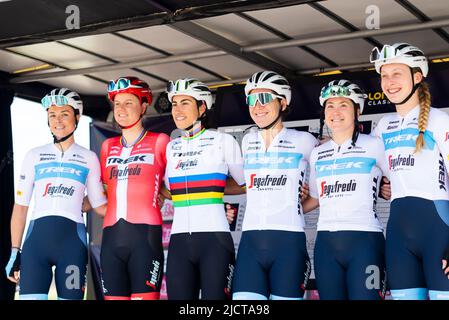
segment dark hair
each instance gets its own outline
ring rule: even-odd
[[[355,103],[351,100],[352,104],[354,108],[354,129],[352,137],[352,146],[355,146],[357,140],[360,133],[360,123],[358,119],[357,112],[360,108],[360,105]],[[325,111],[326,101],[320,111],[320,126],[318,138],[320,141],[323,137],[323,129],[325,122]]]
[[[206,102],[202,100],[200,101],[194,98],[196,105],[198,109],[204,104],[205,108],[205,112],[203,114],[199,119],[201,122],[202,127],[206,129],[215,129],[217,128],[214,109],[213,108],[209,109],[207,107]]]

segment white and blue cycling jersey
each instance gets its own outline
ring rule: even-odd
[[[351,138],[340,145],[331,140],[315,148],[312,152],[310,159],[310,195],[314,198],[319,200],[320,212],[317,231],[364,231],[381,232],[383,228],[376,214],[376,202],[382,175],[388,176],[382,140],[361,133],[353,147]]]
[[[276,136],[267,150],[260,130],[253,130],[244,136],[242,143],[247,196],[247,205],[242,230],[278,230],[303,232],[304,223],[300,198],[301,188],[305,178],[308,167],[310,153],[318,142],[310,133],[302,132],[292,129],[283,128]]]
[[[45,216],[62,216],[75,222],[84,224],[81,210],[86,188],[90,204],[95,208],[104,205],[107,201],[100,178],[100,166],[99,161],[95,153],[74,143],[63,153],[52,143],[32,149],[25,156],[16,190],[15,203],[24,206],[29,206],[33,192],[35,193],[35,204],[31,219],[32,221]]]
[[[421,152],[415,153],[416,140],[419,133],[418,125],[419,107],[418,105],[403,117],[396,113],[383,117],[375,128],[373,134],[383,140],[390,173],[392,200],[399,198],[410,196],[418,197],[430,200],[444,200],[446,203],[449,199],[449,188],[447,171],[449,167],[449,114],[431,107],[428,117],[428,123],[424,135],[425,144]]]
[[[392,199],[386,237],[386,262],[387,276],[393,299],[449,299],[449,281],[441,269],[441,260],[449,242],[449,188],[447,171],[449,167],[449,115],[441,110],[430,108],[426,130],[424,132],[424,147],[419,152],[415,152],[416,140],[419,134],[418,126],[420,107],[416,106],[403,117],[397,113],[385,116],[379,122],[373,133],[382,139],[384,144],[390,173]]]

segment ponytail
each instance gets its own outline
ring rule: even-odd
[[[415,153],[420,152],[424,146],[425,142],[424,141],[424,134],[426,130],[428,123],[429,113],[430,111],[431,97],[428,84],[422,81],[418,89],[418,93],[420,108],[418,122],[419,135],[416,141]]]

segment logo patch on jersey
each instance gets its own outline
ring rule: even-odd
[[[173,157],[180,157],[193,156],[197,156],[202,154],[203,150],[198,150],[200,151],[195,151],[181,152],[177,152],[173,153]]]
[[[137,166],[129,168],[128,166],[123,169],[119,169],[115,167],[112,167],[110,173],[109,179],[113,179],[126,178],[129,176],[139,176],[141,172],[141,168],[138,164]]]
[[[62,195],[73,196],[75,190],[74,186],[67,187],[62,184],[55,186],[51,183],[48,183],[46,186],[43,194],[42,197],[44,197],[48,195],[51,196]]]
[[[342,183],[338,180],[334,183],[329,185],[326,181],[322,181],[321,184],[321,189],[320,198],[324,196],[329,197],[334,197],[343,196],[343,193],[352,192],[356,191],[357,184],[354,179],[351,179],[350,181],[346,183]]]
[[[248,188],[248,189],[252,189],[255,188],[259,190],[262,189],[264,190],[269,189],[280,186],[285,186],[287,182],[287,176],[285,175],[278,176],[266,175],[262,177],[258,177],[257,174],[251,174],[250,177],[250,184]]]
[[[449,132],[446,132],[445,137],[445,141],[444,139],[445,142],[449,140]]]
[[[317,177],[323,177],[335,175],[352,174],[369,174],[376,162],[376,160],[372,158],[358,157],[350,157],[333,160],[317,161],[315,167]]]
[[[303,154],[299,153],[279,152],[268,152],[266,153],[254,153],[246,154],[245,157],[244,168],[247,169],[295,169],[299,168],[300,161],[303,157]]]
[[[22,196],[23,194],[23,192],[19,190],[18,189],[16,193],[18,197],[19,196]]]
[[[179,160],[179,161],[175,168],[177,170],[188,170],[197,166],[198,164],[198,159],[194,159],[192,160],[183,160],[185,161]]]
[[[439,187],[440,191],[442,188],[444,191],[448,191],[446,189],[446,180],[447,176],[445,167],[444,160],[441,154],[440,153],[439,166],[439,180],[438,178],[439,183]]]
[[[388,157],[389,170],[394,170],[398,167],[413,167],[415,163],[415,158],[411,155],[407,156],[409,157],[404,157],[399,154],[397,157],[393,158],[392,154],[388,156]]]
[[[382,134],[382,138],[384,142],[385,150],[393,149],[395,148],[406,147],[415,148],[416,144],[416,140],[419,134],[419,130],[416,128],[407,128],[405,129],[396,131]],[[424,134],[424,143],[425,141],[424,149],[428,149],[433,150],[435,146],[435,141],[433,136],[433,132],[426,130]]]
[[[46,161],[55,160],[56,158],[56,154],[48,153],[40,153],[39,156],[40,156],[40,160],[38,161]]]
[[[317,160],[319,160],[331,157],[333,156],[333,153],[330,153],[326,154],[318,156]]]
[[[48,162],[50,163],[39,164],[35,166],[35,182],[41,179],[50,178],[55,178],[59,177],[69,179],[80,182],[81,184],[85,184],[89,170],[88,168],[81,166],[76,164],[70,163]]]
[[[160,267],[160,262],[155,260],[153,260],[152,263],[152,268],[150,271],[150,281],[146,280],[146,285],[150,287],[155,290],[156,290],[156,286],[159,280],[160,276],[160,271],[159,273]]]
[[[109,156],[106,161],[106,167],[113,165],[119,165],[140,164],[148,164],[153,165],[154,163],[154,154],[137,154],[139,155],[134,155],[129,157],[126,159],[124,159],[120,157],[113,156]]]

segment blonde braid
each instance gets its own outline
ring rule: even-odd
[[[420,107],[418,122],[419,135],[416,141],[415,153],[420,152],[424,146],[424,133],[427,127],[430,109],[431,97],[428,84],[422,81],[418,89],[418,92]]]

